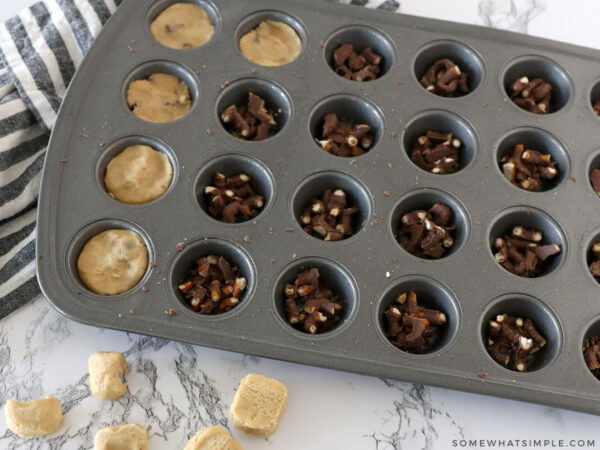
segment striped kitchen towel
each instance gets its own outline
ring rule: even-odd
[[[115,11],[121,0],[46,0],[26,9],[0,26],[0,319],[38,295],[40,291],[35,276],[35,234],[37,199],[46,147],[62,98],[75,71],[104,24]],[[396,12],[400,5],[397,0],[336,0],[342,3],[348,3]]]

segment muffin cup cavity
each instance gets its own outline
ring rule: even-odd
[[[491,362],[504,370],[512,377],[518,374],[522,376],[541,370],[549,366],[557,357],[561,350],[563,337],[561,324],[553,311],[546,305],[539,300],[529,295],[518,293],[509,293],[495,299],[486,306],[480,319],[479,326],[479,339],[482,349],[486,354]],[[531,320],[539,333],[546,339],[547,343],[538,351],[530,355],[527,360],[527,372],[518,372],[502,366],[492,358],[488,350],[488,324],[490,320],[496,320],[497,315],[505,314]]]

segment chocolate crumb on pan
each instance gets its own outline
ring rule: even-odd
[[[200,314],[213,315],[226,312],[237,306],[242,300],[242,295],[247,287],[247,279],[241,275],[238,267],[232,266],[223,256],[209,255],[196,260],[196,266],[191,269],[189,278],[183,281],[178,288],[193,310]]]
[[[527,365],[531,355],[537,352],[547,344],[547,340],[539,333],[535,327],[533,322],[528,318],[524,320],[522,318],[505,314],[499,314],[495,319],[488,322],[488,327],[487,347],[488,351],[494,360],[504,367],[521,372],[527,371]]]
[[[359,55],[351,44],[345,43],[333,51],[333,69],[339,75],[347,79],[360,82],[365,81],[370,81],[378,78],[381,72],[381,64],[384,59],[369,47],[365,48]]]
[[[447,57],[436,61],[430,66],[420,80],[420,84],[428,91],[439,96],[452,97],[457,97],[465,95],[469,92],[468,81],[468,76],[466,72],[461,71],[460,67]]]
[[[370,150],[374,141],[374,137],[371,128],[368,124],[359,124],[353,125],[340,121],[335,113],[330,113],[325,116],[322,131],[321,140],[316,139],[317,144],[324,150],[336,156],[345,157],[353,157],[362,155]]]
[[[588,368],[595,377],[600,380],[600,336],[592,336],[586,340],[583,349],[583,353],[585,362]]]
[[[415,210],[404,214],[401,219],[401,226],[396,233],[396,237],[400,245],[408,252],[416,256],[424,258],[440,259],[446,251],[454,245],[454,239],[452,235],[455,229],[455,225],[451,225],[453,213],[450,207],[442,203],[436,203],[428,210]]]
[[[228,223],[235,223],[247,221],[257,216],[265,205],[264,198],[260,195],[256,194],[250,184],[252,179],[247,174],[241,173],[227,178],[223,173],[215,172],[212,185],[206,186],[203,192],[208,199],[208,211],[211,216],[216,219]]]
[[[235,105],[231,105],[222,111],[220,115],[220,119],[229,133],[241,139],[257,141],[263,140],[275,134],[277,124],[274,118],[274,114],[273,109],[266,106],[264,100],[258,95],[249,92],[248,97],[248,103],[240,106]]]
[[[402,350],[418,354],[428,352],[434,347],[439,327],[444,326],[447,322],[446,315],[441,311],[423,308],[418,306],[416,292],[410,291],[399,294],[396,298],[394,304],[390,305],[385,312],[386,334],[392,344]]]
[[[340,321],[345,302],[339,299],[327,286],[326,282],[321,279],[317,267],[300,271],[295,281],[284,285],[285,307],[286,317],[290,325],[299,330],[312,334],[322,333],[331,330]]]
[[[600,195],[600,169],[594,169],[590,172],[589,179],[594,191],[599,197]]]
[[[589,267],[590,272],[600,284],[600,241],[597,241],[592,245],[591,250],[591,256],[590,260],[591,260]]]
[[[494,255],[495,260],[507,270],[516,275],[529,278],[539,276],[542,265],[548,258],[561,252],[561,247],[557,244],[543,244],[543,234],[541,231],[525,229],[523,226],[518,225],[512,228],[510,236],[506,235],[501,237],[497,237],[494,241],[494,247],[496,251]]]
[[[523,144],[517,144],[511,152],[507,152],[501,159],[500,163],[503,174],[507,180],[516,186],[529,191],[539,192],[547,189],[547,182],[555,178],[558,174],[557,162],[552,161],[551,153],[542,153],[536,150],[526,149]]]
[[[512,101],[521,108],[529,112],[536,114],[545,114],[549,113],[552,94],[552,85],[543,79],[538,77],[531,80],[526,76],[523,76],[514,81],[509,88],[509,94]]]
[[[417,166],[426,171],[436,174],[448,174],[456,172],[460,169],[460,151],[462,148],[462,141],[451,132],[443,132],[428,130],[425,134],[418,137],[411,151],[411,159]]]
[[[339,241],[351,236],[353,234],[352,221],[355,214],[359,212],[359,208],[355,206],[349,206],[346,193],[341,189],[327,189],[320,199],[313,199],[299,218],[301,224],[306,232],[316,237],[329,241]]]

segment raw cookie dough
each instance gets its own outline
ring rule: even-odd
[[[243,450],[242,446],[228,434],[226,430],[220,426],[213,426],[199,431],[190,439],[184,449],[185,450]]]
[[[106,400],[115,400],[123,396],[127,390],[127,385],[122,382],[122,376],[127,370],[127,364],[125,359],[120,352],[100,352],[90,356],[88,362],[90,390],[97,397]]]
[[[112,426],[101,429],[97,432],[94,442],[94,450],[147,450],[149,446],[148,431],[141,426],[136,424],[125,424],[117,426]]]
[[[276,431],[287,404],[287,389],[284,384],[277,380],[269,377],[257,374],[249,374],[241,380],[240,384],[230,408],[230,416],[234,426],[249,434],[253,434],[262,437],[268,437]]]
[[[173,175],[173,168],[167,156],[162,152],[158,151],[147,145],[135,145],[128,147],[116,156],[108,163],[104,180],[109,195],[119,201],[130,204],[141,204],[149,202],[161,196],[167,190],[171,183]]]
[[[77,261],[77,270],[84,285],[94,292],[103,295],[116,295],[133,288],[139,281],[145,273],[148,263],[148,253],[145,243],[138,233],[130,230],[120,229],[109,229],[91,238],[83,247]]]
[[[184,82],[172,75],[161,73],[153,73],[146,78],[133,81],[129,85],[127,93],[127,104],[135,115],[146,121],[157,123],[161,123],[173,121],[181,117],[187,113],[191,106],[191,99],[188,87]]]
[[[244,35],[239,42],[239,47],[242,54],[249,60],[257,64],[265,66],[279,66],[287,64],[296,59],[301,52],[302,44],[301,40],[296,31],[288,25],[282,22],[270,20],[267,20],[262,22],[254,29]]]
[[[156,40],[165,46],[176,49],[188,49],[198,47],[203,45],[210,40],[214,31],[214,27],[209,16],[203,8],[197,5],[189,3],[175,3],[161,12],[152,23],[150,27],[150,31]]]
[[[21,402],[14,400],[8,400],[4,407],[7,425],[10,430],[22,437],[27,438],[39,437],[54,433],[59,430],[63,423],[64,419],[59,400],[53,396],[48,396],[44,398],[25,402]]]

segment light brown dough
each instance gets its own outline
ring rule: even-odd
[[[144,120],[155,123],[161,123],[173,121],[181,117],[187,113],[191,106],[191,99],[188,87],[184,82],[172,75],[161,73],[153,73],[146,79],[135,80],[130,83],[127,93],[127,102],[133,113]]]
[[[82,282],[93,292],[104,295],[117,295],[134,287],[145,273],[148,263],[148,253],[145,243],[138,233],[130,230],[120,229],[109,229],[91,238],[84,246],[79,255],[77,262],[77,269]]]
[[[188,49],[198,47],[203,45],[210,40],[214,32],[214,27],[209,16],[203,8],[197,5],[189,3],[175,3],[161,12],[151,24],[150,29],[151,33],[158,42],[168,47],[176,49]]]
[[[251,61],[257,64],[265,66],[279,66],[287,64],[296,59],[300,53],[302,48],[302,42],[296,31],[288,25],[282,22],[270,20],[267,20],[262,22],[254,29],[244,35],[239,42],[239,47],[242,54]]]
[[[60,402],[55,396],[48,396],[44,398],[30,401],[22,402],[14,400],[8,400],[4,407],[7,425],[10,430],[22,437],[27,438],[39,437],[54,433],[59,430],[63,423],[64,419],[61,408]]]
[[[127,390],[127,385],[122,382],[122,378],[127,369],[127,363],[121,352],[100,352],[90,356],[88,360],[89,380],[91,392],[97,397],[106,400],[115,400],[123,396]]]
[[[257,374],[249,374],[241,380],[240,385],[230,408],[230,416],[234,426],[247,433],[263,437],[268,437],[276,431],[287,404],[287,389],[284,384],[277,380],[269,377]]]
[[[220,426],[213,426],[199,431],[190,439],[184,449],[185,450],[243,450],[242,446],[228,434],[226,430]]]
[[[112,426],[101,429],[97,432],[94,442],[94,450],[147,450],[149,446],[148,431],[140,425],[134,424],[125,424],[117,426]]]
[[[108,163],[104,180],[107,191],[114,198],[119,201],[130,204],[141,204],[149,202],[161,196],[167,190],[171,183],[173,175],[173,168],[168,158],[165,154],[146,145],[135,145],[126,148]]]

